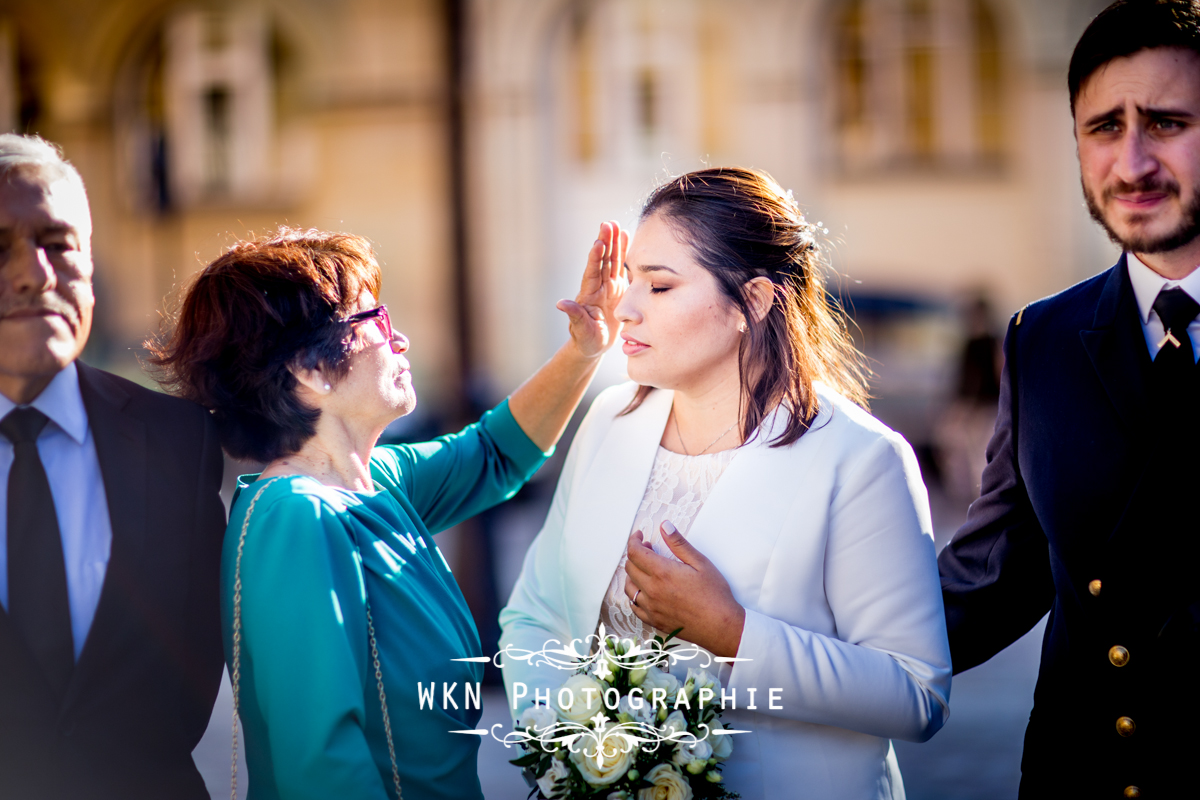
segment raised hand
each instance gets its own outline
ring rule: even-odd
[[[621,325],[616,318],[615,309],[629,284],[623,268],[629,235],[622,230],[616,221],[601,224],[599,237],[590,249],[579,293],[574,300],[561,300],[556,306],[570,317],[570,333],[573,341],[583,355],[590,357],[601,355],[617,340]]]
[[[736,657],[745,620],[745,609],[737,602],[727,581],[715,566],[667,521],[660,528],[664,541],[680,562],[659,555],[644,542],[640,530],[631,535],[628,546],[626,593],[634,603],[633,612],[644,622],[665,633],[681,628],[680,638],[705,648],[717,656]]]

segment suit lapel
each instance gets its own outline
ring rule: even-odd
[[[104,582],[94,618],[65,699],[64,707],[68,707],[84,688],[89,674],[102,665],[107,656],[113,655],[126,613],[124,609],[137,594],[132,584],[147,536],[147,438],[144,424],[123,412],[131,398],[102,372],[78,362],[80,386],[103,480],[112,531],[112,545]]]
[[[1111,271],[1100,298],[1092,329],[1079,332],[1081,339],[1099,379],[1120,418],[1131,433],[1141,429],[1146,418],[1151,362],[1140,323],[1140,315],[1126,265],[1126,256],[1122,255],[1121,259]]]
[[[831,404],[822,397],[821,409],[809,432],[791,447],[771,448],[769,442],[782,431],[789,413],[779,407],[766,421],[758,437],[738,453],[713,487],[688,532],[688,541],[712,562],[729,582],[735,596],[742,605],[760,607],[763,579],[785,520],[806,483],[807,472],[818,459],[810,457],[798,468],[796,450],[820,449],[820,431],[831,417]]]
[[[599,608],[627,542],[649,478],[673,400],[673,391],[656,390],[649,395],[637,412],[614,419],[589,468],[576,475],[571,488],[571,503],[564,525],[565,533],[559,574],[573,585],[564,586],[562,596],[568,598],[567,616],[572,637],[581,638],[591,634],[596,626]]]

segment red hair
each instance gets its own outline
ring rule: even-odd
[[[320,368],[335,380],[345,375],[353,341],[352,329],[343,319],[356,310],[363,289],[378,297],[382,277],[369,242],[352,234],[282,228],[272,236],[236,244],[202,270],[187,287],[176,320],[161,336],[145,343],[151,354],[150,362],[161,369],[157,380],[169,391],[204,406],[214,413],[225,450],[232,456],[266,463],[298,451],[315,432],[319,411],[305,406],[296,395],[297,382],[290,367]]]

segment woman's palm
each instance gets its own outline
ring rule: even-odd
[[[628,234],[621,230],[619,224],[614,221],[601,224],[599,237],[591,248],[579,292],[574,301],[566,300],[558,302],[558,307],[570,316],[570,334],[583,355],[591,356],[603,353],[615,342],[621,326],[616,317],[616,308],[628,286],[624,265],[625,254],[628,244]]]

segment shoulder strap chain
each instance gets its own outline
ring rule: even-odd
[[[394,744],[382,675],[369,599],[365,605],[369,642],[377,684],[378,692],[389,755],[392,769],[392,773],[397,800],[402,800],[402,795]]]
[[[267,481],[256,493],[247,510],[240,533],[235,568],[233,607],[232,658],[231,678],[233,702],[231,784],[231,800],[237,800],[237,768],[241,630],[241,583],[240,570],[249,521],[255,505],[267,487],[283,475]],[[390,721],[369,600],[366,604],[366,613],[369,641],[388,748],[397,800],[402,800],[401,788]]]

